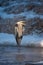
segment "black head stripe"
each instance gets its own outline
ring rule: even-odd
[[[16,27],[18,27],[18,24],[15,24]]]

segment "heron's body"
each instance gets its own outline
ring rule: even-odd
[[[24,29],[23,27],[24,23],[22,22],[17,22],[15,26],[15,37],[18,45],[20,45],[23,35]]]

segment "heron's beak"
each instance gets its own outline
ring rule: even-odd
[[[25,25],[27,23],[24,21],[20,21],[15,24],[18,24]]]
[[[22,25],[25,26],[26,24],[26,22],[23,22]]]
[[[20,23],[25,26],[27,24],[25,23],[27,22],[23,21]]]

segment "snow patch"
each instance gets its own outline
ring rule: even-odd
[[[39,44],[42,45],[43,43],[41,44],[41,41],[43,41],[43,37],[39,36],[35,34],[31,35],[29,35],[23,36],[22,43],[20,43],[25,45],[30,44],[35,44],[35,45]]]
[[[39,16],[34,12],[32,11],[34,10],[27,12],[23,12],[20,14],[18,15],[25,16],[26,16],[26,20],[27,19],[30,18],[28,19],[33,18]]]
[[[16,16],[18,17],[19,16],[25,16],[27,20],[28,19],[32,18],[37,17],[43,18],[43,15],[36,14],[33,10],[31,11],[25,12],[25,11],[19,14],[8,14],[2,10],[6,9],[2,7],[0,7],[0,16],[5,19],[6,18],[12,18]]]
[[[0,43],[2,43],[7,42],[16,44],[15,36],[13,34],[1,33],[0,34]]]
[[[0,12],[0,16],[5,19],[6,18],[13,18],[14,16],[14,14],[8,14],[4,12]]]
[[[43,61],[38,61],[40,62],[36,62],[33,64],[43,64]]]
[[[42,46],[43,42],[43,37],[39,36],[35,34],[31,35],[27,35],[23,36],[21,43],[21,45],[29,45],[33,44],[38,45],[38,44]],[[12,43],[16,44],[15,36],[13,34],[1,33],[0,34],[0,43],[8,42],[14,44]]]
[[[4,10],[5,8],[4,7],[0,7],[0,12]]]

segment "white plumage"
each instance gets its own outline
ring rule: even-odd
[[[23,33],[25,29],[24,25],[25,27],[25,22],[24,21],[20,21],[16,23],[15,26],[15,37],[18,45],[20,45],[23,35]]]

